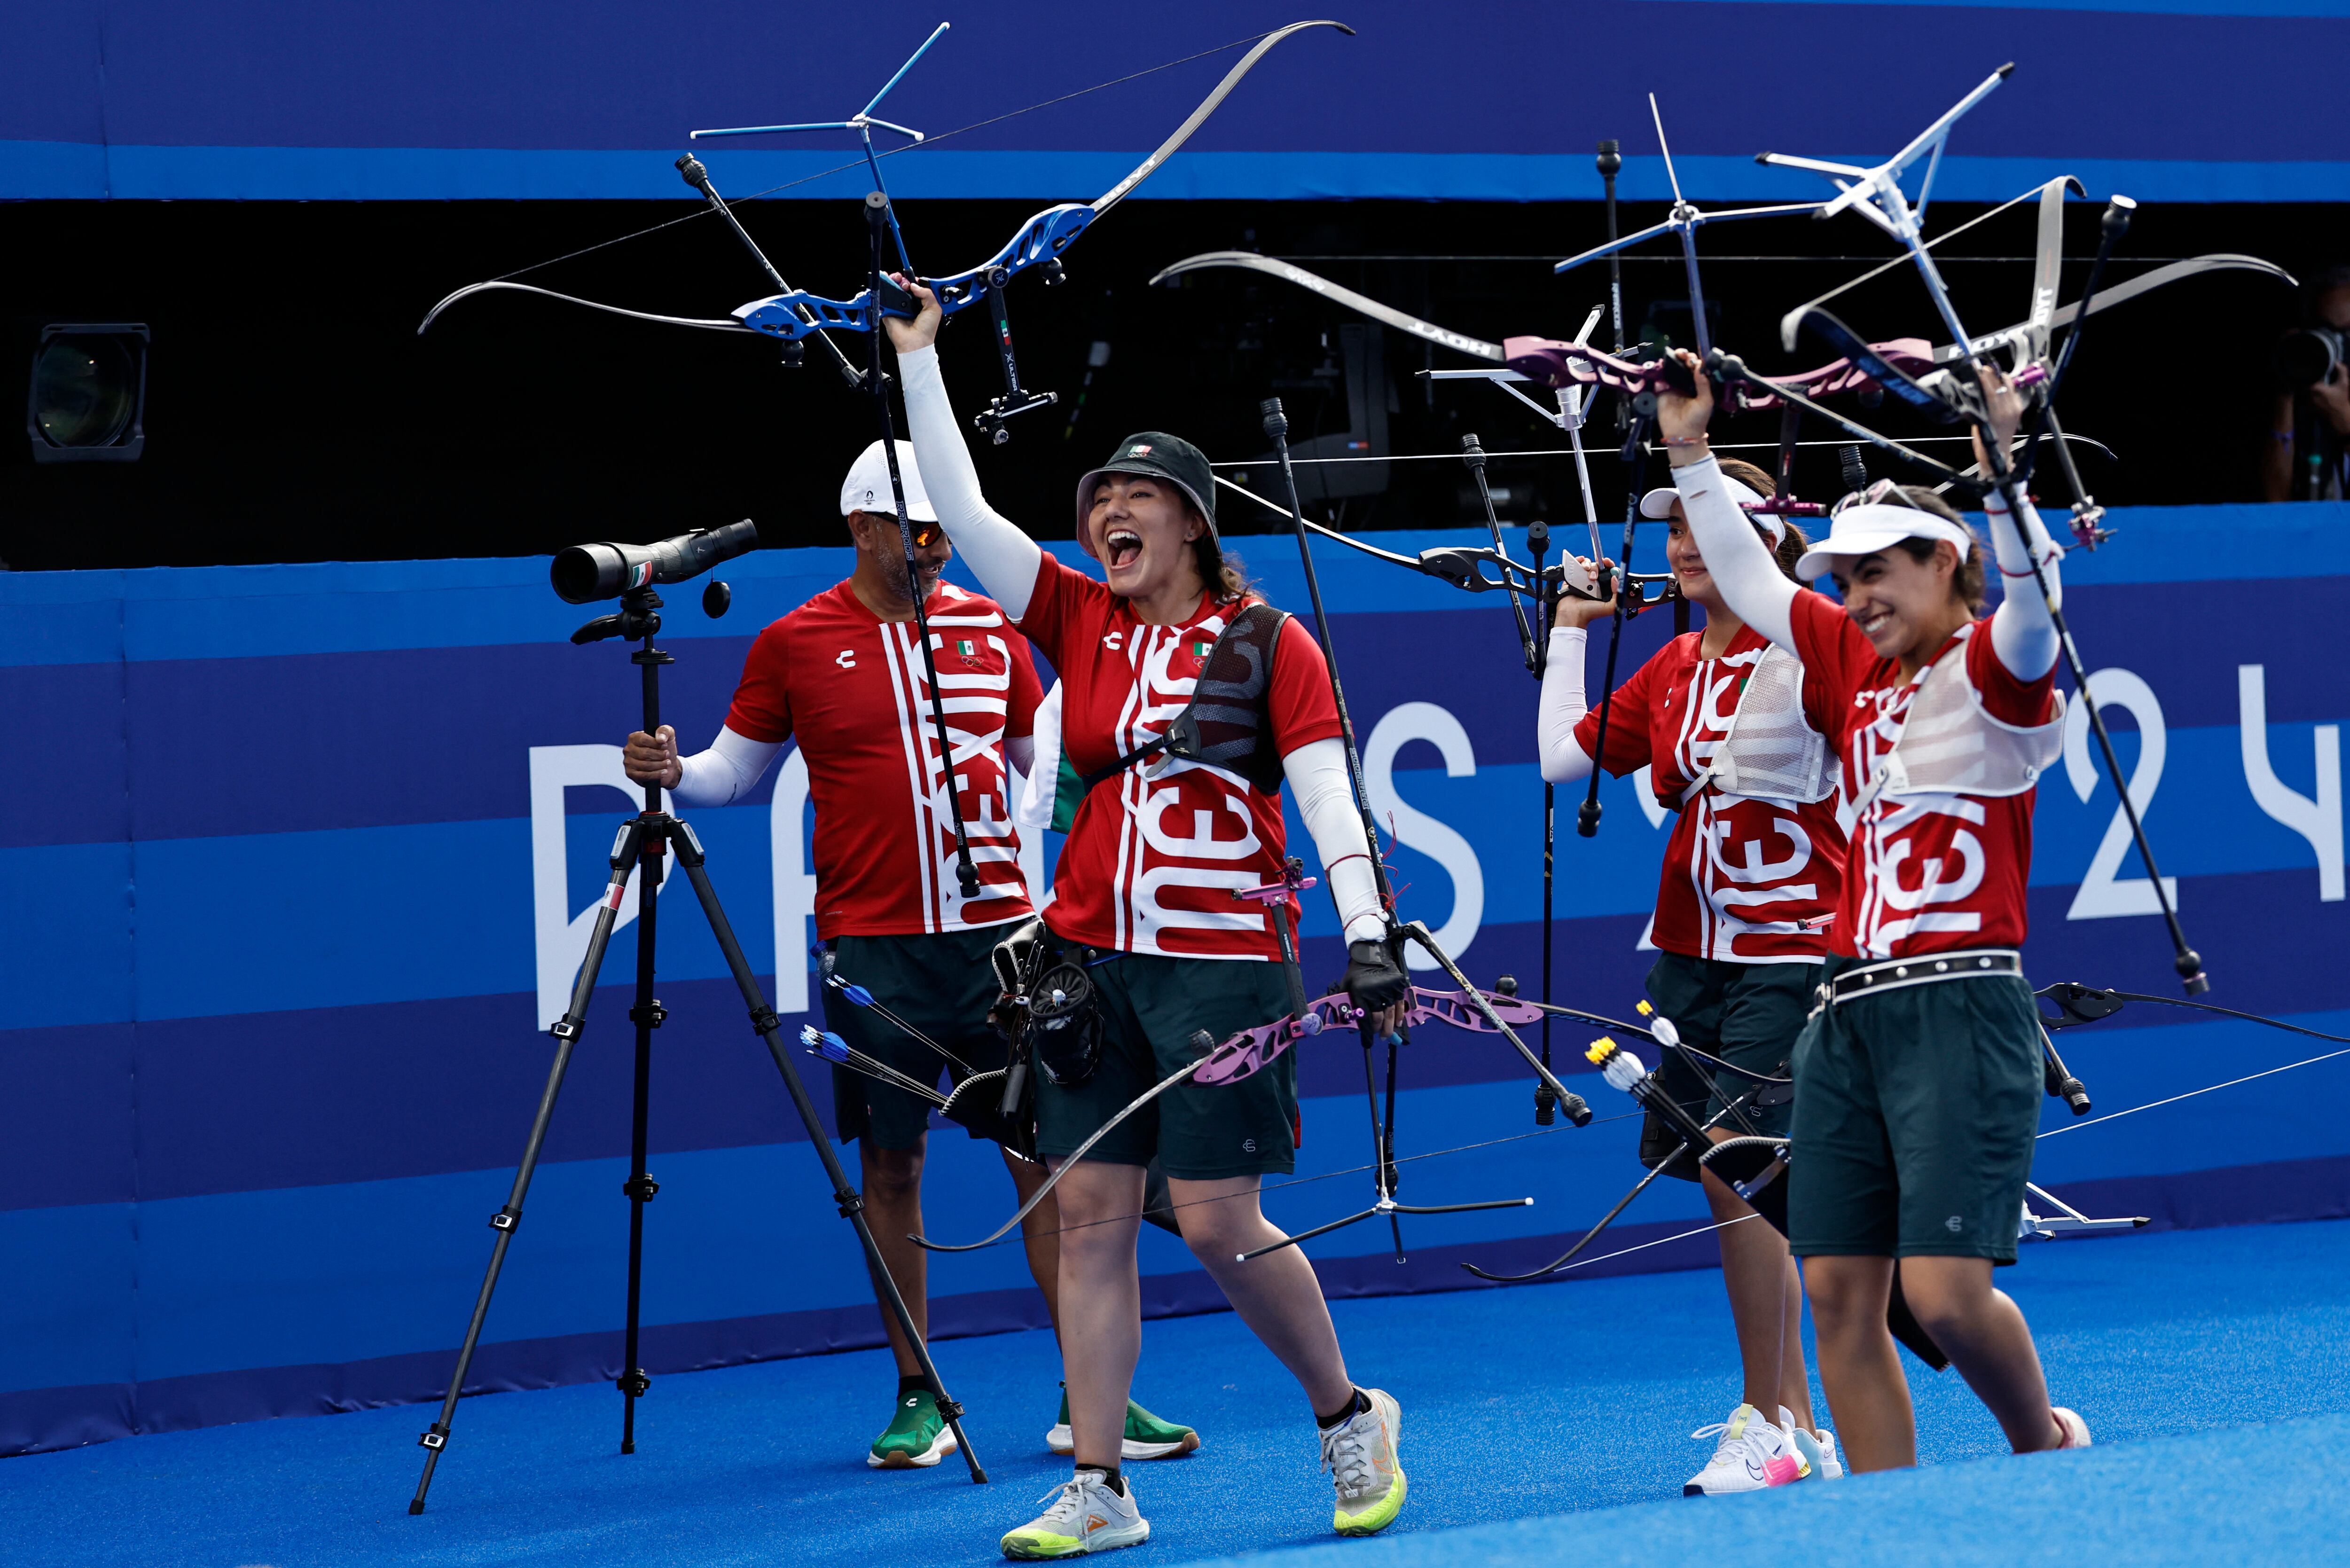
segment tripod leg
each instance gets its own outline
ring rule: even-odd
[[[923,1336],[916,1328],[864,1218],[862,1195],[850,1186],[782,1038],[780,1019],[766,1001],[707,875],[704,852],[688,825],[676,821],[670,827],[680,867],[689,878],[718,944],[750,1012],[754,1027],[769,1050],[830,1182],[838,1210],[854,1227],[875,1280],[884,1287],[888,1305],[916,1357],[976,1484],[988,1480],[961,1425],[962,1407],[948,1396]]]
[[[621,830],[610,859],[612,874],[565,1013],[551,1031],[558,1045],[507,1201],[490,1220],[498,1235],[438,1418],[419,1439],[429,1454],[409,1509],[411,1516],[424,1512],[426,1496],[451,1432],[453,1417],[510,1243],[522,1216],[523,1207],[572,1054],[579,1036],[630,869],[636,861],[645,827],[633,818]]]
[[[617,1383],[624,1397],[621,1454],[633,1454],[635,1402],[650,1386],[640,1362],[640,1292],[645,1208],[659,1189],[648,1171],[650,1076],[653,1030],[661,1023],[665,1012],[653,995],[659,885],[663,867],[664,836],[648,834],[640,854],[635,1003],[629,1015],[636,1027],[631,1129],[631,1171],[622,1191],[630,1201],[622,1372]]]

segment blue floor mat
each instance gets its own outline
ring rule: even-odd
[[[1912,1368],[1925,1469],[1743,1499],[1682,1502],[1677,1490],[1709,1450],[1686,1435],[1736,1402],[1736,1361],[1718,1274],[1698,1272],[1338,1303],[1334,1310],[1355,1376],[1401,1399],[1411,1502],[1381,1542],[1334,1543],[1314,1432],[1297,1388],[1230,1314],[1149,1324],[1137,1397],[1203,1432],[1201,1453],[1131,1470],[1156,1537],[1133,1561],[1193,1561],[1272,1548],[1329,1548],[1399,1563],[1428,1560],[1650,1564],[1707,1549],[1819,1563],[1909,1562],[1930,1542],[1934,1564],[1986,1562],[2309,1563],[2350,1555],[2339,1509],[2350,1408],[2350,1221],[2078,1240],[2033,1248],[2000,1279],[2033,1321],[2056,1397],[2084,1411],[2101,1445],[2092,1453],[1960,1465],[2004,1452],[1996,1427],[1955,1376]],[[889,1419],[894,1379],[884,1355],[868,1351],[661,1378],[639,1407],[639,1454],[618,1457],[619,1396],[601,1385],[467,1399],[426,1516],[407,1517],[428,1409],[411,1407],[174,1433],[0,1462],[0,1563],[35,1565],[163,1561],[195,1568],[499,1564],[629,1568],[981,1563],[1067,1470],[1043,1449],[1059,1370],[1049,1335],[1024,1334],[946,1343],[940,1358],[995,1484],[972,1487],[957,1459],[923,1472],[872,1471],[863,1449]]]

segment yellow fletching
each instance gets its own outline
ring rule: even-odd
[[[1653,1014],[1654,1010],[1650,1002],[1644,998],[1636,1004],[1636,1010],[1641,1016],[1646,1017]]]
[[[1621,1048],[1610,1037],[1603,1036],[1594,1042],[1586,1054],[1586,1059],[1596,1065],[1602,1064]]]

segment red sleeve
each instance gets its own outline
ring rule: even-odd
[[[1650,724],[1654,705],[1654,672],[1673,649],[1669,643],[1617,688],[1609,711],[1605,756],[1599,760],[1607,772],[1620,776],[1649,764],[1652,760]],[[1595,704],[1578,722],[1573,734],[1587,756],[1598,742],[1599,710]]]
[[[762,631],[750,650],[724,724],[749,741],[779,744],[791,737],[792,722],[788,693],[788,649],[785,623],[779,619]]]
[[[1846,614],[1841,604],[1814,590],[1799,590],[1789,609],[1794,650],[1806,670],[1807,700],[1814,681],[1823,689],[1825,711],[1839,713],[1862,685],[1877,658],[1873,645]],[[1822,732],[1834,735],[1840,732],[1832,722]],[[1814,715],[1815,723],[1825,714]]]
[[[1342,734],[1323,651],[1298,618],[1293,616],[1284,621],[1276,640],[1269,692],[1269,708],[1276,750],[1284,756],[1316,741]]]
[[[1026,612],[1016,623],[1020,631],[1038,646],[1056,669],[1067,669],[1067,649],[1073,639],[1091,639],[1093,628],[1106,612],[1112,597],[1107,585],[1065,565],[1048,550],[1043,554]]]
[[[1989,617],[1978,620],[1965,652],[1968,674],[1991,716],[2005,723],[2028,726],[2043,723],[2048,720],[2056,666],[2030,682],[2017,677],[1997,658]]]
[[[1034,734],[1034,715],[1042,699],[1042,688],[1029,644],[1015,633],[1007,639],[1010,668],[1006,735],[1021,738]]]

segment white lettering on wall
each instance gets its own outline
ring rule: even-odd
[[[536,993],[539,1029],[550,1028],[564,1014],[601,899],[575,913],[568,906],[566,788],[607,786],[626,796],[629,813],[638,808],[642,796],[622,771],[620,747],[603,743],[530,747],[529,764]],[[614,929],[629,924],[638,917],[636,891],[640,871],[632,867]],[[596,818],[597,831],[618,830],[618,819]]]
[[[2344,831],[2338,725],[2316,725],[2314,735],[2315,798],[2305,797],[2281,782],[2269,758],[2263,664],[2239,665],[2240,725],[2241,751],[2247,783],[2260,810],[2306,839],[2314,852],[2319,872],[2321,901],[2339,901],[2345,898]]]
[[[2087,690],[2100,710],[2122,710],[2132,715],[2140,732],[2139,753],[2127,783],[2128,798],[2143,823],[2158,784],[2167,759],[2167,726],[2158,697],[2144,680],[2127,669],[2109,668],[2091,673]],[[2127,818],[2118,803],[2067,913],[2068,920],[2160,914],[2154,887],[2142,876],[2125,879],[2116,876],[2134,846]],[[2100,777],[2090,753],[2089,703],[2077,701],[2067,706],[2063,753],[2067,775],[2077,797],[2085,805],[2096,791]],[[2162,888],[2175,910],[2179,894],[2175,877],[2165,877]]]
[[[774,1008],[781,1014],[806,1012],[811,1005],[808,989],[809,945],[816,940],[811,922],[815,912],[816,879],[808,867],[808,852],[803,826],[808,793],[808,774],[804,753],[795,744],[783,760],[772,796],[770,827],[772,877],[775,941]]]
[[[1435,859],[1453,883],[1453,904],[1449,919],[1432,933],[1440,946],[1457,961],[1463,959],[1481,929],[1484,892],[1481,861],[1468,840],[1451,827],[1403,802],[1392,779],[1394,758],[1408,741],[1427,741],[1439,748],[1450,777],[1473,776],[1476,770],[1473,748],[1464,727],[1448,709],[1428,702],[1407,702],[1387,712],[1374,729],[1362,753],[1365,784],[1375,818],[1384,830],[1391,824],[1396,841]],[[1407,962],[1414,971],[1437,969],[1435,961],[1415,947],[1406,947]]]

